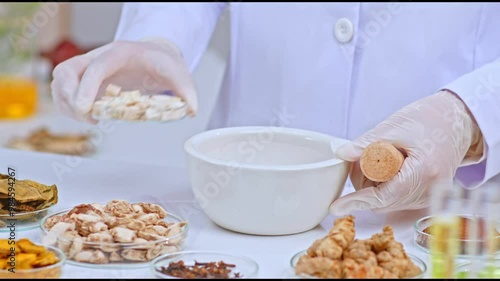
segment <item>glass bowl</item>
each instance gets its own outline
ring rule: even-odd
[[[41,220],[50,213],[55,204],[51,206],[40,210],[29,212],[17,212],[12,214],[12,216],[9,214],[0,214],[0,232],[11,232],[27,230],[33,229],[39,227]],[[14,227],[11,227],[13,223]],[[12,230],[12,228],[16,230]]]
[[[171,262],[176,262],[183,261],[186,266],[193,265],[197,262],[201,263],[222,261],[227,264],[232,264],[236,266],[231,269],[230,278],[252,278],[256,277],[259,268],[257,263],[248,257],[241,256],[237,256],[230,254],[206,251],[186,251],[182,252],[172,253],[160,256],[151,262],[150,268],[155,277],[165,279],[179,278],[160,272],[161,268],[167,268]],[[239,277],[233,277],[235,273],[240,273]]]
[[[45,246],[46,249],[54,253],[59,261],[55,264],[43,267],[31,269],[16,269],[15,266],[12,267],[14,272],[9,271],[10,266],[8,263],[6,269],[0,270],[0,279],[32,279],[41,278],[56,279],[61,277],[63,265],[64,265],[66,261],[66,257],[64,253],[60,249],[53,247],[49,246]],[[19,261],[13,261],[16,263]],[[8,262],[7,260],[3,262]]]
[[[407,253],[407,255],[413,263],[421,269],[422,273],[416,276],[409,278],[405,278],[408,279],[420,279],[424,277],[426,273],[428,268],[424,261],[417,257],[417,256]],[[290,261],[290,264],[293,270],[293,274],[298,278],[317,279],[321,279],[318,277],[312,276],[305,274],[295,275],[295,267],[299,260],[299,258],[307,253],[307,250],[303,250],[294,255]]]
[[[457,279],[483,278],[494,279],[500,279],[500,258],[496,257],[489,260],[486,256],[475,260],[480,262],[476,268],[476,272],[477,272],[476,276],[471,276],[472,274],[473,264],[470,262],[464,262],[458,264],[455,270]]]
[[[433,216],[426,216],[416,221],[414,225],[414,232],[413,239],[418,248],[426,253],[431,254],[430,246],[432,242],[433,236],[423,231],[427,228],[432,225]],[[456,258],[465,258],[471,256],[466,254],[466,250],[468,246],[472,243],[477,243],[479,250],[479,254],[483,254],[483,250],[486,240],[484,239],[479,239],[475,240],[469,239],[459,239],[460,251]],[[497,245],[500,245],[500,235],[493,238],[497,241]],[[498,232],[500,228],[500,222],[497,221],[495,226]],[[458,216],[468,218],[472,215],[466,215],[462,214]]]
[[[46,221],[55,216],[60,216],[72,210],[68,209],[44,217],[40,223],[42,244],[56,247],[62,250],[66,254],[68,264],[99,269],[105,268],[124,269],[140,268],[147,267],[152,260],[162,254],[180,251],[184,249],[188,228],[188,222],[173,214],[167,213],[163,220],[168,223],[176,223],[185,222],[185,225],[181,228],[181,232],[169,237],[163,237],[157,240],[137,243],[97,242],[78,241],[55,234],[49,232],[45,225]]]

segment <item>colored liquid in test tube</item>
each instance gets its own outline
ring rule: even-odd
[[[467,263],[461,266],[457,274],[457,278],[461,279],[470,278],[500,278],[499,259],[497,255],[499,248],[500,235],[498,229],[500,214],[500,190],[496,185],[489,189],[488,186],[483,186],[470,191],[471,221],[467,226],[467,251],[466,255]],[[485,223],[478,223],[482,221]]]
[[[498,186],[492,186],[489,190],[485,191],[484,202],[485,200],[486,214],[486,230],[485,228],[486,236],[486,243],[484,243],[486,258],[484,265],[478,275],[479,278],[493,278],[497,279],[500,278],[500,270],[497,253],[498,253],[500,244],[500,236],[498,230],[498,221],[500,218],[500,191]]]
[[[431,232],[432,238],[430,242],[431,264],[431,272],[432,278],[454,278],[455,274],[455,260],[459,252],[460,246],[459,242],[460,220],[459,212],[462,201],[461,198],[461,189],[454,186],[450,183],[449,185],[441,186],[436,187],[433,192],[433,201],[431,207],[431,211],[433,215],[432,223],[433,227]]]
[[[452,278],[454,275],[455,259],[459,252],[459,247],[460,247],[458,239],[459,220],[458,216],[451,216],[442,216],[436,217],[433,221],[433,230],[432,232],[433,238],[431,242],[431,246],[432,278]]]

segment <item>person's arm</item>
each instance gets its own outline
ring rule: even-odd
[[[458,169],[456,175],[457,180],[467,187],[475,187],[482,184],[496,175],[500,174],[500,65],[500,58],[495,61],[485,65],[461,77],[442,88],[448,90],[459,96],[466,105],[478,124],[482,134],[481,142],[472,145],[467,157],[464,159],[463,166]]]
[[[139,41],[146,38],[161,37],[172,41],[180,50],[191,72],[195,69],[207,46],[217,23],[219,17],[227,3],[124,3],[120,20],[115,36],[115,40]]]

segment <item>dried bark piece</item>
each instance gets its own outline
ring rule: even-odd
[[[9,213],[8,206],[9,194],[9,188],[14,184],[15,191],[14,197],[15,201],[14,208],[15,211],[32,211],[41,210],[57,204],[58,200],[58,190],[56,185],[49,186],[30,180],[15,180],[15,182],[9,180],[9,176],[4,174],[0,174],[0,201],[3,211]]]
[[[91,136],[88,134],[72,133],[58,134],[50,132],[45,126],[32,132],[26,137],[15,137],[9,140],[5,147],[16,149],[60,154],[71,155],[85,156],[92,153],[96,150],[90,141]]]

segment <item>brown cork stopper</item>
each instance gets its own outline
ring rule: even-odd
[[[405,158],[404,154],[390,143],[383,141],[379,141],[369,144],[364,150],[360,159],[360,166],[363,173],[367,178],[375,182],[386,182],[393,178],[399,171],[403,163]]]

